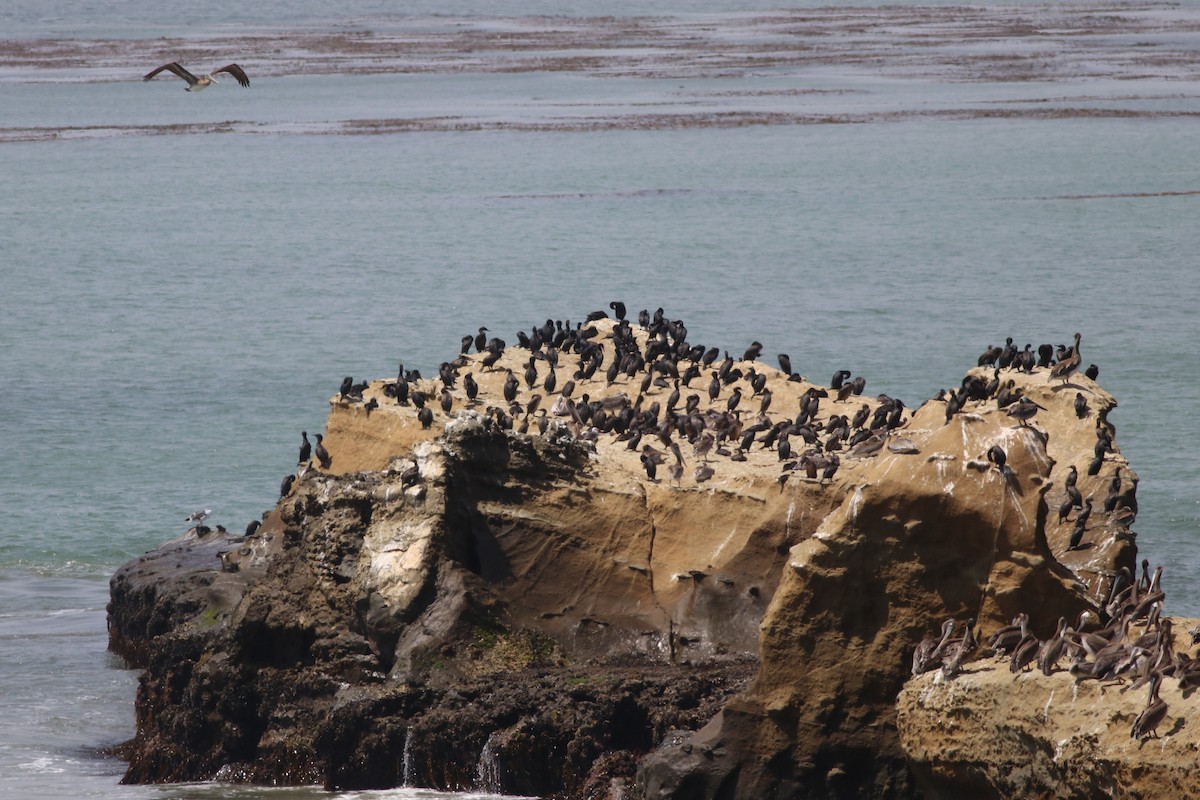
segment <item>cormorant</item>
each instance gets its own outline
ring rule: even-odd
[[[303,464],[307,462],[311,459],[312,447],[308,439],[306,431],[302,431],[302,445],[300,446],[298,464]]]
[[[281,483],[280,490],[280,497],[282,498],[287,496],[290,492],[297,476],[293,474],[286,475]]]
[[[647,477],[651,482],[657,482],[656,476],[657,462],[654,458],[650,457],[644,453],[639,457],[645,469]]]
[[[330,466],[333,459],[323,444],[323,434],[314,434],[317,441],[314,450],[316,456],[322,468],[327,470]]]
[[[619,301],[611,301],[609,307],[614,311],[614,315],[617,320],[624,321],[626,317],[626,308],[625,304]]]
[[[1078,418],[1082,419],[1087,416],[1089,409],[1088,403],[1082,393],[1077,392],[1074,402],[1074,409]]]
[[[396,395],[397,403],[401,405],[407,405],[409,400],[409,384],[404,372],[403,364],[401,364],[399,370],[395,389]]]
[[[433,413],[431,409],[427,407],[422,407],[418,413],[418,419],[421,424],[423,429],[428,429],[431,427],[433,420]]]

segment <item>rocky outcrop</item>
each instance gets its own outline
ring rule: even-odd
[[[1066,798],[1184,798],[1200,796],[1195,777],[1195,755],[1200,745],[1200,731],[1189,723],[1191,690],[1180,691],[1175,680],[1165,680],[1159,694],[1169,707],[1156,739],[1134,739],[1130,734],[1133,721],[1146,706],[1147,688],[1128,691],[1132,683],[1105,685],[1097,681],[1077,682],[1065,671],[1046,676],[1036,671],[1012,675],[1006,663],[984,658],[953,680],[942,680],[939,672],[920,676],[904,687],[897,702],[901,737],[917,783],[927,798],[998,798],[1021,797]],[[1176,623],[1176,627],[1195,625],[1195,619]]]
[[[894,699],[909,677],[913,647],[945,617],[974,618],[985,635],[1009,622],[1017,612],[1036,603],[1043,620],[1077,616],[1109,584],[1097,579],[1093,590],[1057,560],[1067,548],[1064,526],[1048,524],[1047,497],[1055,497],[1055,480],[1074,462],[1084,475],[1095,443],[1094,426],[1116,402],[1084,377],[1097,417],[1081,425],[1062,389],[1049,383],[1044,373],[1012,378],[1044,408],[1033,425],[1017,424],[992,402],[973,403],[947,421],[944,402],[928,402],[913,417],[903,433],[921,451],[916,455],[880,452],[856,479],[853,490],[810,538],[793,548],[780,585],[762,624],[761,667],[753,685],[704,729],[666,744],[644,763],[640,779],[646,797],[793,797],[816,796],[903,797],[915,791],[898,731]],[[1116,566],[1134,567],[1132,542],[1097,522],[1088,560],[1095,578],[1111,577]],[[1090,491],[1124,463],[1119,457],[1107,462],[1102,474],[1081,478],[1083,490]],[[993,444],[1005,449],[1010,478],[985,459]],[[698,743],[724,753],[724,758],[697,759],[693,754]],[[701,783],[702,795],[685,787]]]
[[[518,393],[516,409],[500,401],[508,374],[523,374],[529,351],[509,348],[491,369],[476,355],[459,360],[479,386],[472,400],[461,383],[413,382],[431,420],[396,398],[394,383],[375,381],[332,399],[325,440],[333,462],[302,468],[258,530],[242,538],[201,527],[123,567],[112,580],[111,648],[145,669],[138,695],[138,734],[128,745],[129,781],[222,779],[366,788],[407,784],[567,797],[695,797],[912,796],[918,791],[899,736],[895,699],[905,683],[914,644],[946,616],[975,617],[986,634],[1036,598],[1048,618],[1091,606],[1118,565],[1133,566],[1133,543],[1098,518],[1084,549],[1066,552],[1070,528],[1054,516],[1066,464],[1079,464],[1081,491],[1099,493],[1122,466],[1129,500],[1136,480],[1117,452],[1107,454],[1099,475],[1084,474],[1113,399],[1086,377],[1059,388],[1042,370],[1010,375],[1016,386],[1045,406],[1032,425],[1019,424],[989,401],[972,402],[947,421],[944,401],[931,401],[910,415],[887,399],[832,392],[759,363],[741,362],[713,401],[685,386],[674,406],[669,369],[608,376],[562,358],[556,382],[575,381],[572,403],[538,398],[549,364]],[[759,444],[732,452],[750,422],[789,420],[802,404],[815,412],[793,439],[812,436],[820,454],[839,418],[889,419],[877,436],[846,450],[831,477],[806,477],[806,460]],[[994,444],[1007,452],[1007,474],[983,457]],[[1091,417],[1075,416],[1075,387],[1088,393]],[[687,469],[668,473],[672,435]],[[612,323],[602,319],[593,338],[611,348]]]

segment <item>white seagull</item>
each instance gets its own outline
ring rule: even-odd
[[[227,73],[233,76],[241,86],[248,87],[250,83],[249,79],[240,66],[234,63],[213,71],[205,76],[197,77],[183,67],[177,62],[172,62],[158,67],[146,75],[143,80],[148,81],[165,70],[173,73],[188,83],[186,91],[201,91],[206,88],[212,83],[218,83],[215,76],[220,73]]]
[[[194,512],[187,517],[184,521],[191,522],[201,523],[211,515],[213,509],[203,509]]]

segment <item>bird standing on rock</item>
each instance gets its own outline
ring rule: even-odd
[[[1131,738],[1140,740],[1148,736],[1158,738],[1157,728],[1165,719],[1168,708],[1166,703],[1159,698],[1159,690],[1162,679],[1162,674],[1155,671],[1150,680],[1150,686],[1147,706],[1134,721],[1130,733]]]
[[[1003,448],[998,445],[993,445],[986,453],[988,461],[996,465],[997,469],[1003,469],[1006,463],[1006,454]]]
[[[307,462],[311,459],[312,447],[308,439],[306,431],[302,431],[302,444],[300,447],[298,464],[303,464]]]
[[[1027,397],[1023,396],[1017,402],[1012,404],[1006,411],[1008,417],[1018,420],[1021,426],[1028,426],[1028,421],[1036,415],[1039,409],[1044,410],[1044,407]]]
[[[316,442],[314,451],[322,469],[328,469],[332,463],[332,458],[328,451],[323,444],[323,434],[315,434]]]
[[[1075,333],[1074,338],[1074,345],[1070,350],[1070,354],[1061,360],[1051,369],[1050,376],[1052,380],[1056,378],[1062,378],[1065,385],[1073,374],[1078,370],[1081,362],[1080,345],[1081,337],[1080,333]]]

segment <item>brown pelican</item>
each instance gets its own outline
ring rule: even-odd
[[[1149,736],[1158,737],[1157,730],[1158,726],[1162,724],[1167,714],[1167,704],[1159,698],[1158,693],[1162,678],[1161,673],[1155,673],[1151,679],[1147,706],[1134,721],[1131,730],[1131,738],[1140,740]]]
[[[186,81],[188,85],[186,91],[201,91],[213,83],[218,83],[215,76],[219,73],[228,73],[234,77],[241,86],[248,87],[250,83],[249,79],[241,67],[234,63],[213,71],[207,75],[197,77],[183,67],[177,62],[172,62],[158,67],[146,75],[143,80],[147,82],[166,69]]]

